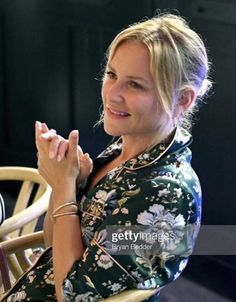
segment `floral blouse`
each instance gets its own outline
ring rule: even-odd
[[[160,144],[117,167],[100,180],[92,190],[86,193],[89,182],[78,193],[79,212],[85,251],[82,258],[74,263],[63,282],[62,290],[64,301],[75,301],[94,302],[116,294],[127,289],[139,288],[138,289],[161,288],[176,279],[184,269],[192,252],[200,226],[201,210],[201,188],[197,177],[191,166],[191,152],[188,147],[191,142],[191,137],[185,130],[178,128],[172,141],[166,149]],[[16,284],[7,294],[2,301],[56,301],[53,274],[52,255],[50,247],[42,255],[37,262]],[[150,234],[156,234],[158,239],[164,232],[172,235],[166,240],[155,240],[155,248],[150,249],[138,248],[131,251],[112,251],[111,238],[108,238],[108,227],[124,228],[132,226],[142,227]],[[94,166],[95,170],[121,153],[122,143],[116,142],[111,145],[95,159]]]

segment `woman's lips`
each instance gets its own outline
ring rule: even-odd
[[[130,114],[126,112],[114,110],[108,107],[107,106],[107,111],[109,115],[113,117],[122,118],[130,116]]]

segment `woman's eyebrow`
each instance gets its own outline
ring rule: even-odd
[[[144,82],[146,84],[148,84],[148,81],[144,78],[139,76],[127,75],[126,77],[129,79],[134,80],[138,80]],[[111,66],[110,62],[108,65],[107,63],[107,68],[114,72],[116,72],[115,68]]]
[[[115,71],[115,68],[112,67],[110,63],[108,63],[106,68],[108,68],[112,70],[113,71]]]
[[[127,76],[128,79],[134,80],[138,80],[144,82],[146,84],[148,84],[148,82],[145,78],[137,76]]]

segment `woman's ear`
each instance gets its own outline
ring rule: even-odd
[[[176,118],[178,118],[182,115],[189,109],[193,106],[197,96],[195,88],[193,86],[189,86],[182,91],[176,103],[175,109],[175,113],[174,114]]]

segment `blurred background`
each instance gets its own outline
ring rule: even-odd
[[[236,4],[235,0],[111,0],[0,0],[0,165],[15,165],[36,167],[36,161],[34,139],[34,124],[36,120],[45,122],[63,136],[67,136],[72,129],[80,129],[80,142],[84,150],[95,157],[111,139],[104,134],[102,127],[93,127],[99,117],[101,77],[105,51],[115,34],[127,25],[148,16],[153,16],[157,10],[177,12],[176,10],[190,22],[190,26],[201,34],[209,51],[210,57],[213,63],[212,76],[214,83],[213,92],[203,105],[196,118],[196,124],[193,129],[194,141],[192,145],[193,157],[193,166],[200,178],[203,191],[203,225],[236,225],[236,180],[235,176],[236,158],[235,153],[236,121],[234,117],[236,112],[235,96],[236,92]],[[216,255],[192,256],[190,262],[181,279],[172,287],[168,288],[169,298],[162,297],[162,301],[236,301],[236,292],[234,284],[236,269],[236,256]],[[212,300],[207,299],[207,290],[211,291]],[[224,241],[226,234],[218,240]]]

